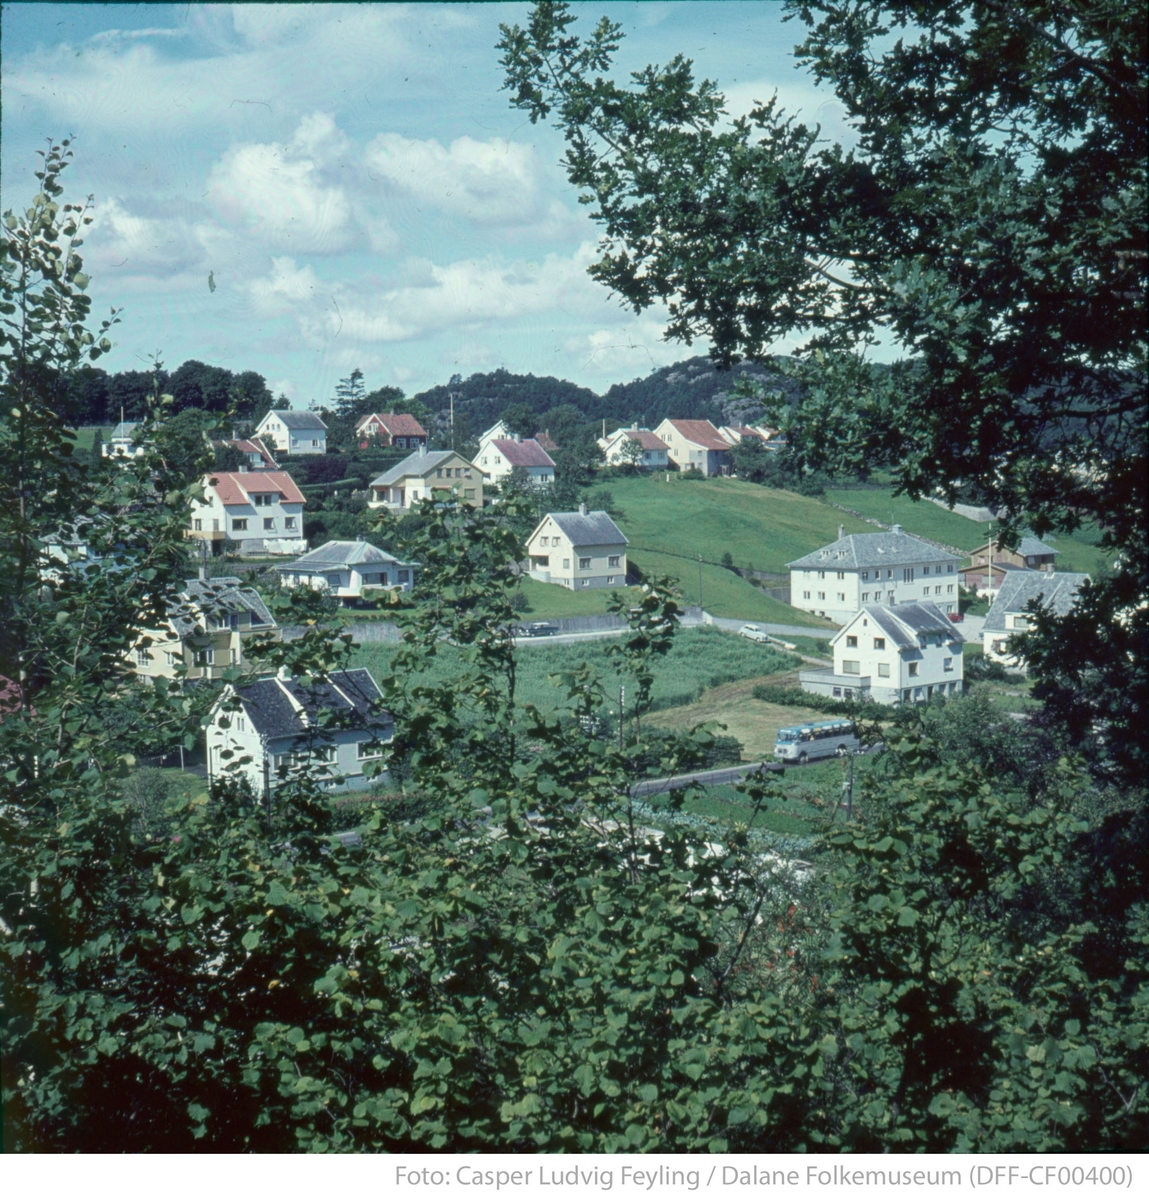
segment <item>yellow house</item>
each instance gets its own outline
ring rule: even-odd
[[[607,513],[602,511],[588,512],[586,504],[581,504],[578,512],[547,514],[527,540],[530,577],[541,582],[553,583],[575,590],[588,588],[621,587],[625,585],[627,572],[626,549],[628,541]]]
[[[420,448],[371,482],[369,508],[409,509],[419,500],[453,497],[477,509],[483,506],[483,476],[479,468],[454,451],[430,451]]]
[[[254,588],[243,586],[237,577],[222,577],[210,580],[202,578],[188,581],[171,606],[166,628],[144,633],[132,652],[133,665],[139,677],[175,677],[181,667],[186,668],[186,679],[219,679],[228,668],[244,665],[243,640],[253,634],[278,633],[278,625]]]

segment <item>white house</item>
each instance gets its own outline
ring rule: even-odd
[[[101,456],[113,458],[134,458],[147,453],[147,444],[135,442],[135,434],[141,423],[120,421],[114,428],[108,441],[101,445]]]
[[[521,439],[512,435],[504,438],[495,438],[480,441],[476,462],[487,480],[497,483],[509,477],[515,468],[522,468],[533,483],[538,486],[547,486],[554,482],[555,463],[535,439]]]
[[[247,459],[249,470],[275,470],[279,467],[270,451],[262,439],[254,437],[249,439],[238,438],[234,436],[229,439],[219,439],[210,441],[213,449],[219,449],[225,447],[231,447],[235,449]]]
[[[729,473],[731,462],[729,452],[732,446],[709,421],[665,419],[654,432],[668,447],[668,461],[683,471],[694,469],[707,476]]]
[[[192,518],[188,536],[211,541],[221,541],[226,538],[238,544],[241,554],[298,554],[308,549],[303,534],[303,510],[306,499],[287,472],[258,471],[254,472],[216,472],[204,477],[205,500],[192,502]]]
[[[362,668],[334,672],[327,681],[304,685],[302,677],[281,676],[257,680],[237,688],[229,686],[213,708],[206,731],[208,780],[230,777],[246,778],[256,796],[267,796],[297,768],[303,768],[333,791],[350,790],[368,787],[372,781],[364,773],[365,766],[383,755],[383,747],[393,736],[392,716],[382,709],[382,693],[368,670]]]
[[[646,469],[665,469],[668,464],[669,447],[658,435],[646,429],[617,430],[608,436],[598,439],[598,444],[603,451],[606,465],[632,465]]]
[[[839,623],[847,622],[858,610],[868,604],[898,605],[914,602],[931,602],[947,612],[958,612],[958,565],[962,559],[905,532],[898,524],[889,532],[845,535],[839,526],[839,540],[788,564],[791,572],[791,605]]]
[[[1024,671],[1027,667],[1024,660],[1010,653],[1009,641],[1012,634],[1030,629],[1031,615],[1025,611],[1034,600],[1058,616],[1066,616],[1074,605],[1081,587],[1090,580],[1090,575],[1082,573],[1028,570],[1015,570],[1006,573],[1000,584],[997,595],[986,616],[982,631],[983,652],[988,659],[1002,663],[1014,670]]]
[[[421,447],[396,465],[373,480],[370,485],[371,498],[367,504],[373,508],[384,507],[397,510],[412,507],[418,500],[438,498],[455,498],[475,508],[483,507],[483,473],[472,463],[455,451],[429,451]]]
[[[186,668],[185,679],[218,679],[230,668],[245,666],[244,640],[255,634],[276,634],[278,625],[257,591],[231,576],[209,579],[201,572],[201,578],[189,580],[169,605],[167,622],[164,629],[146,631],[132,650],[131,661],[137,674],[148,678],[173,677],[181,666]]]
[[[583,503],[577,512],[547,514],[527,540],[530,577],[541,582],[557,584],[572,589],[624,586],[626,581],[627,567],[626,553],[627,539],[605,511],[589,512]]]
[[[316,454],[326,454],[326,425],[316,413],[302,410],[271,410],[261,419],[254,432],[254,436],[265,438],[273,443],[279,451],[295,455]]]
[[[414,578],[415,565],[400,561],[361,538],[357,541],[330,541],[292,563],[276,567],[284,587],[306,586],[326,591],[342,599],[363,599],[365,589],[387,589],[409,592]]]
[[[838,699],[869,700],[888,705],[928,702],[933,697],[959,695],[963,687],[963,638],[941,608],[930,602],[897,605],[866,605],[830,639],[834,658],[834,669],[803,670],[798,674],[804,691]]]

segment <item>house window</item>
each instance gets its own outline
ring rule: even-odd
[[[844,593],[839,592],[837,595],[839,602],[845,602],[846,597]]]
[[[818,578],[820,579],[824,579],[825,577],[825,572],[823,571],[819,571],[818,574]]]
[[[166,666],[173,667],[176,665],[177,657],[176,653],[172,651],[165,651]]]
[[[408,570],[399,570],[397,577],[400,584],[409,582],[410,575]]]
[[[606,579],[607,586],[611,586],[615,585],[616,581],[616,576],[608,576]]]
[[[581,579],[581,586],[585,588],[589,586],[589,579]]]
[[[818,599],[821,600],[825,600],[825,592],[818,592]]]
[[[808,591],[803,591],[803,599],[807,600],[811,599],[811,593]]]
[[[887,593],[887,598],[888,602],[893,603],[895,599],[895,592],[891,591]]]
[[[948,573],[953,573],[954,569],[954,567],[952,563],[947,565],[947,569]]]
[[[911,583],[914,582],[914,568],[903,568],[903,582]]]
[[[563,561],[563,570],[570,570],[570,558],[565,558],[561,561]]]
[[[860,660],[843,660],[843,674],[848,675],[860,675]]]
[[[886,574],[887,581],[888,580],[893,578],[893,569],[887,569]],[[876,577],[877,579],[877,574]]]
[[[140,648],[136,650],[136,660],[138,665],[145,666],[150,662],[152,657],[149,651],[145,648]]]
[[[878,676],[886,678],[890,677],[890,664],[886,663],[878,663]]]
[[[930,589],[929,586],[923,587],[923,596],[929,597],[930,593]]]
[[[193,524],[193,530],[197,532],[202,532],[202,519],[194,519]]]
[[[285,516],[285,529],[289,529],[294,530],[296,527],[296,518],[293,516]]]
[[[869,571],[864,571],[860,574],[863,581],[868,581],[869,575]]]
[[[868,591],[867,593],[863,593],[861,598],[863,603],[867,603],[870,599]]]
[[[608,567],[617,568],[620,566],[620,556],[610,556],[608,559]]]
[[[338,573],[334,573],[326,575],[326,581],[329,587],[336,588],[340,586],[341,582],[341,577]]]
[[[953,672],[953,660],[950,656],[943,659],[943,670],[946,672]]]
[[[940,595],[942,590],[941,585],[936,585],[934,590],[936,594]]]
[[[247,531],[247,519],[233,519],[232,524],[232,530],[238,532]]]
[[[263,529],[266,531],[271,531],[275,529],[275,518],[263,518]]]
[[[195,650],[194,664],[198,667],[211,666],[214,661],[214,650],[209,648]]]
[[[918,676],[919,672],[919,662],[913,661],[908,664],[908,675],[912,677]]]
[[[857,636],[852,635],[848,635],[846,639],[847,647],[850,648],[857,648],[858,644]]]
[[[841,698],[842,693],[842,689],[838,686],[834,686],[832,689],[832,696],[835,698]]]
[[[436,472],[437,478],[443,478],[443,472],[442,468],[437,468]]]
[[[952,595],[955,587],[951,584],[947,586],[947,593]]]
[[[844,580],[845,576],[845,571],[837,571],[837,578],[840,580]]]
[[[584,570],[588,570],[591,566],[591,557],[579,557],[579,569]]]
[[[269,494],[252,494],[251,499],[254,506],[270,506],[273,501],[273,496]]]
[[[357,758],[361,761],[377,758],[382,756],[383,752],[382,748],[374,745],[370,742],[361,742],[357,744]]]

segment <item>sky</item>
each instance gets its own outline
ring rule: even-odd
[[[585,274],[600,235],[561,169],[562,136],[509,106],[498,61],[499,24],[526,24],[527,4],[194,5],[13,3],[2,6],[2,208],[25,206],[35,192],[36,150],[73,134],[75,158],[64,177],[66,199],[92,195],[94,220],[82,249],[95,315],[122,308],[113,351],[99,362],[108,371],[144,369],[157,357],[170,369],[189,359],[260,373],[297,408],[329,403],[337,382],[359,367],[369,388],[398,385],[409,395],[450,378],[499,369],[565,378],[599,392],[708,348],[665,342],[659,309],[636,315]],[[624,26],[618,66],[627,72],[683,54],[721,87],[733,114],[771,97],[840,139],[840,109],[793,60],[801,26],[784,21],[781,3],[706,2],[573,4],[585,32],[604,14]]]

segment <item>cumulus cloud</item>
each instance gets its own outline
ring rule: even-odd
[[[532,146],[497,138],[481,141],[463,135],[445,147],[435,139],[417,140],[389,131],[376,137],[367,148],[365,162],[373,177],[380,177],[415,198],[449,213],[485,224],[503,224],[530,220],[539,215],[540,164]]]

